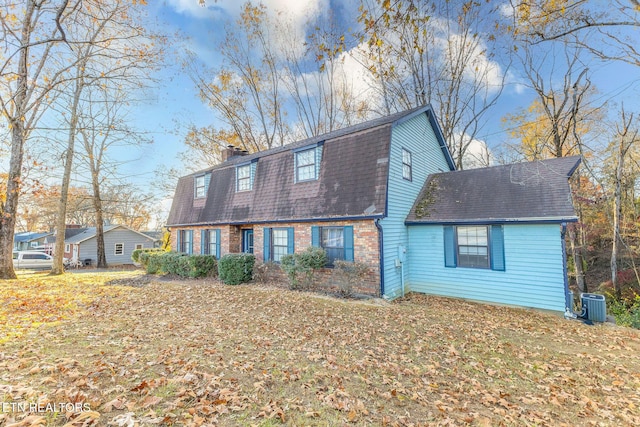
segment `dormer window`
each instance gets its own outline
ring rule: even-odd
[[[322,154],[322,144],[319,144],[310,148],[304,148],[294,152],[295,174],[295,182],[300,182],[316,180],[319,178],[320,162]]]
[[[194,180],[194,194],[195,198],[202,198],[206,197],[211,176],[211,173],[207,173],[200,175],[196,176]]]
[[[241,166],[237,167],[236,171],[237,175],[237,192],[243,191],[247,191],[251,189],[250,165]]]
[[[249,191],[253,189],[253,184],[257,162],[257,159],[252,161],[252,162],[236,166],[236,192]]]

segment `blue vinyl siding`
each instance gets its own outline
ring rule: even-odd
[[[457,297],[474,300],[560,311],[565,311],[564,268],[563,262],[561,228],[559,224],[545,224],[513,225],[503,225],[502,246],[491,250],[502,250],[504,254],[503,271],[472,268],[445,268],[444,234],[442,225],[417,225],[409,227],[409,238],[412,250],[408,252],[410,285],[412,291],[444,296]]]
[[[393,127],[391,143],[389,164],[387,216],[379,222],[383,229],[384,273],[384,285],[385,297],[394,298],[401,295],[401,269],[395,266],[395,261],[398,256],[398,246],[405,246],[410,253],[407,228],[404,223],[405,219],[422,188],[429,174],[450,170],[440,146],[426,114],[421,114]],[[402,152],[403,148],[412,153],[412,181],[403,179],[403,163]],[[406,264],[404,269],[405,279],[405,286],[407,286],[408,269]]]

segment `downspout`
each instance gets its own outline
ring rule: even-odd
[[[384,261],[383,238],[383,229],[380,224],[380,220],[378,217],[374,222],[374,223],[378,231],[379,257],[380,279],[380,297],[384,296],[385,289],[384,284]]]
[[[405,294],[405,287],[404,266],[404,262],[401,262],[401,297],[404,298]]]

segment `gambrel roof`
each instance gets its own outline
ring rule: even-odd
[[[385,216],[387,205],[387,186],[392,128],[423,113],[427,117],[450,167],[454,169],[452,160],[430,107],[425,106],[373,120],[270,150],[234,158],[208,169],[180,178],[173,201],[167,226],[218,224],[230,224],[351,218],[373,218]],[[307,147],[322,147],[322,159],[318,179],[296,183],[294,179],[294,162],[295,152]],[[236,166],[255,163],[255,176],[251,191],[236,191]],[[205,197],[197,198],[194,191],[196,177],[208,174],[208,188]]]
[[[570,187],[568,180],[580,164],[580,155],[546,160],[435,174],[430,175],[406,220],[406,224],[424,224],[437,223],[446,224],[475,223],[537,222],[564,222],[578,220],[573,207]]]

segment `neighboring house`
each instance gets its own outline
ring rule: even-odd
[[[270,150],[249,155],[232,147],[227,148],[220,165],[180,178],[168,220],[172,247],[182,252],[221,255],[237,252],[253,252],[259,262],[278,262],[283,255],[301,251],[310,246],[324,247],[330,257],[328,268],[336,258],[368,264],[372,273],[362,291],[391,298],[413,291],[565,311],[566,272],[564,268],[563,223],[576,220],[571,203],[568,179],[579,163],[579,158],[456,172],[452,159],[430,107],[421,107]],[[549,208],[533,217],[526,204],[523,211],[513,211],[511,205],[528,197],[538,197],[530,203]],[[527,298],[507,295],[497,283],[509,283]],[[437,210],[446,203],[450,210],[461,214],[447,219],[446,210]],[[545,297],[535,298],[546,286],[554,289]],[[542,272],[546,259],[554,270],[547,274]],[[469,209],[479,200],[486,209]],[[531,268],[522,267],[525,256]],[[541,174],[548,166],[554,173]],[[548,199],[565,203],[546,203]],[[508,187],[510,194],[499,193]],[[527,254],[527,244],[534,246]]]
[[[104,238],[105,252],[107,264],[115,265],[128,264],[132,264],[131,256],[134,249],[149,248],[154,247],[154,239],[141,233],[121,225],[109,225],[104,227]],[[64,257],[70,259],[76,259],[85,262],[95,265],[97,260],[97,250],[96,227],[90,227],[84,229],[79,233],[65,240],[65,252]]]
[[[50,254],[54,254],[55,250],[56,234],[55,233],[51,233],[44,237],[42,242],[45,252]],[[80,233],[84,232],[87,228],[79,225],[67,225],[65,228],[65,242],[72,237]]]
[[[35,250],[42,249],[42,240],[51,233],[25,232],[22,233],[16,233],[14,236],[14,244],[13,249],[14,251]]]
[[[158,248],[162,247],[162,240],[164,235],[164,231],[141,231],[141,233],[153,239],[154,241],[154,246],[152,247]]]

